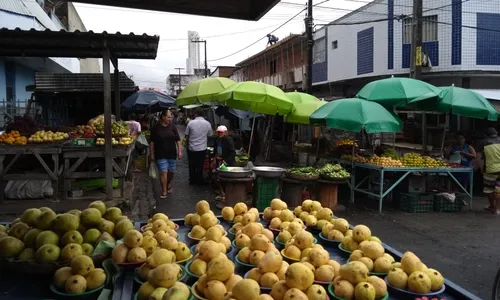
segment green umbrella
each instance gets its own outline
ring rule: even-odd
[[[205,103],[214,101],[214,97],[222,91],[235,84],[236,82],[230,79],[222,77],[213,77],[190,82],[179,95],[176,100],[176,105],[181,106],[198,103]]]
[[[389,111],[381,105],[377,103],[364,100],[357,98],[349,98],[345,99],[335,100],[324,105],[315,111],[310,117],[311,124],[323,125],[327,127],[354,132],[360,132],[363,128],[368,133],[393,132],[400,132],[402,125],[401,120],[393,113]]]
[[[290,92],[286,93],[287,97],[292,101],[294,106],[291,112],[284,117],[284,121],[288,123],[298,124],[302,124],[306,125],[309,124],[309,118],[312,113],[316,110],[323,105],[327,103],[326,101],[322,101],[315,97],[311,95],[306,93],[296,92]]]
[[[423,97],[424,95],[429,98],[438,96],[441,91],[440,89],[432,85],[422,81],[410,78],[396,77],[389,78],[373,81],[365,85],[358,93],[355,97],[379,103],[387,107],[403,107],[410,101],[416,98]]]
[[[431,99],[419,98],[413,100],[408,103],[420,106],[425,106],[435,111],[473,118],[486,119],[490,121],[497,121],[498,117],[498,113],[491,103],[483,96],[477,92],[452,85],[447,87],[440,87],[442,91],[437,98],[435,97]]]
[[[215,100],[231,108],[239,109],[245,111],[250,111],[254,113],[258,113],[270,115],[276,115],[274,114],[284,115],[290,112],[293,107],[293,104],[283,91],[277,87],[259,82],[248,81],[238,83],[226,89],[216,96]]]

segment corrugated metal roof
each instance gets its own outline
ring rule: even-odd
[[[35,92],[103,92],[103,73],[49,73],[37,72],[35,75]],[[123,72],[120,72],[120,92],[135,92],[135,83]],[[111,76],[111,87],[114,88],[114,76]]]
[[[59,31],[43,30],[45,31],[38,31],[34,29],[28,30],[0,28],[0,56],[49,57],[68,57],[91,58],[101,58],[103,50],[108,49],[112,57],[118,59],[156,59],[159,41],[159,36],[150,36],[146,34],[136,35],[132,33],[128,34],[122,34],[119,32],[112,34],[106,32],[96,33],[92,31],[84,32],[77,31],[69,32],[63,30]]]
[[[24,4],[23,1],[17,0],[0,0],[0,10],[2,10],[22,15],[29,16],[34,16],[30,11]]]

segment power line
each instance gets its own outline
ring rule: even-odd
[[[218,61],[235,55],[251,47],[259,42],[265,38],[267,37],[265,36],[261,37],[261,38],[247,46],[237,51],[223,57],[211,60],[207,60],[210,61]],[[307,9],[305,8],[304,8],[292,17],[285,22],[269,33],[270,35],[284,26],[295,18],[299,15],[304,11]]]

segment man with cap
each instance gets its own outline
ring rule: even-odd
[[[486,137],[480,146],[478,158],[484,158],[483,179],[484,193],[488,195],[489,205],[485,209],[490,211],[495,214],[500,215],[500,139],[495,128],[489,127],[486,132]]]
[[[230,166],[234,165],[236,153],[235,149],[235,145],[233,140],[228,134],[228,130],[226,126],[222,125],[216,129],[217,134],[217,138],[214,143],[214,154],[219,156],[226,164],[226,165]]]

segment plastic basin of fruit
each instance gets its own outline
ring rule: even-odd
[[[141,266],[144,262],[137,262],[132,263],[116,263],[120,268],[129,270],[130,269],[134,269]]]
[[[333,285],[333,283],[330,283],[328,286],[328,292],[334,299],[343,300],[345,299],[340,297],[339,297],[335,295]],[[387,291],[386,294],[381,298],[377,300],[387,300],[389,298],[389,294]]]
[[[380,277],[384,277],[388,275],[388,273],[373,272],[369,272],[369,275],[372,275]],[[348,259],[347,262],[348,264],[350,261],[350,259]]]
[[[174,263],[181,265],[182,265],[189,261],[193,258],[193,254],[191,253],[192,254],[188,257],[182,260],[177,261]]]
[[[190,267],[192,263],[192,261],[188,262],[185,266],[185,270],[187,275],[193,278],[199,279],[197,278],[201,277],[195,274],[190,271]]]
[[[191,232],[190,231],[187,235],[187,236],[191,241],[198,242],[202,240],[202,238],[195,238],[191,236]],[[223,235],[223,236],[227,236],[227,232],[225,231]]]
[[[278,240],[278,236],[277,238],[276,236],[274,240],[276,245],[278,249],[278,250],[282,250],[285,247],[286,243],[284,243]],[[313,238],[313,244],[317,244],[318,240],[314,237]]]
[[[253,268],[255,268],[259,265],[250,264],[246,263],[240,261],[237,255],[234,258],[234,259],[236,262],[236,266],[244,269],[245,270],[249,270]]]
[[[145,231],[145,227],[146,229],[147,224],[143,226],[140,228],[141,233],[142,232],[143,234]],[[180,226],[176,223],[174,223],[175,227],[174,228],[175,231],[178,231],[179,227]]]
[[[187,228],[192,228],[193,226],[194,225],[189,225],[185,223],[182,225]],[[218,218],[217,220],[217,224],[216,225],[220,224],[221,222]]]
[[[349,255],[353,252],[346,249],[343,248],[341,243],[338,244],[338,248],[343,254],[344,255]]]
[[[272,290],[272,286],[271,288],[267,287],[264,287],[260,286],[261,293],[266,294],[267,294]],[[247,279],[249,278],[249,275],[250,271],[249,271],[244,274],[244,278]]]
[[[97,288],[90,290],[83,292],[85,293],[75,294],[70,294],[60,290],[52,284],[50,286],[50,290],[55,294],[61,297],[62,298],[93,298],[97,298],[97,296],[103,289],[104,288],[105,284]],[[106,279],[108,279],[110,275],[109,275],[108,271],[104,268],[103,270],[104,270],[106,275]]]
[[[300,262],[300,259],[296,259],[289,257],[285,255],[285,249],[282,249],[284,250],[280,250],[282,251],[280,252],[282,256],[285,260],[286,261],[291,264],[293,263]]]
[[[184,281],[188,275],[185,269],[185,267],[179,264],[178,265],[182,272],[180,277],[179,277],[177,281]],[[136,268],[134,271],[134,281],[141,285],[144,283],[139,276],[139,268]]]
[[[315,233],[321,232],[321,229],[318,229],[318,228],[314,226],[312,226],[304,228],[308,231]]]
[[[227,231],[228,235],[228,237],[232,242],[235,238],[235,233],[233,232],[233,228],[231,228]]]
[[[198,294],[197,289],[197,282],[193,284],[191,288],[191,293],[196,299],[201,300],[208,300],[208,299],[203,297]]]
[[[444,283],[440,290],[434,292],[424,293],[426,294],[417,293],[404,289],[397,288],[389,284],[388,277],[387,275],[384,279],[388,287],[389,288],[403,294],[406,294],[407,296],[418,297],[422,297],[435,296],[439,295],[445,291],[446,287],[446,286]]]
[[[232,244],[229,249],[226,251],[226,255],[229,257],[232,253],[235,248]],[[194,255],[196,254],[196,250],[197,244],[190,246],[190,250],[193,256]]]
[[[339,240],[332,240],[327,238],[323,235],[324,234],[320,232],[319,234],[319,238],[323,241],[328,244],[339,244],[342,242]]]
[[[240,248],[236,245],[235,241],[234,239],[231,243],[231,245],[233,248],[238,250],[238,251],[242,249]]]

